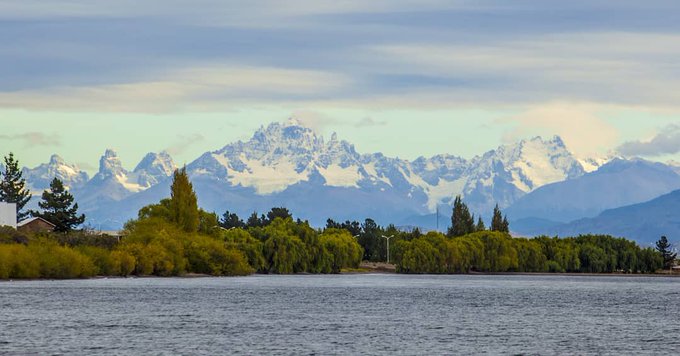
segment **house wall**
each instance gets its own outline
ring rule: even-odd
[[[19,228],[19,231],[27,233],[41,232],[46,231],[53,231],[54,227],[51,225],[39,219],[30,222],[26,224]]]
[[[0,202],[0,226],[10,226],[16,229],[17,225],[16,204],[12,203],[8,203]]]

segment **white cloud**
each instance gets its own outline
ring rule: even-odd
[[[335,125],[342,122],[333,117],[318,111],[310,110],[297,110],[292,113],[290,117],[297,120],[306,127],[310,128],[316,132],[319,133],[325,132],[323,131],[330,126]]]
[[[617,151],[622,154],[628,156],[660,156],[670,154],[675,154],[680,152],[680,125],[674,124],[676,125],[669,125],[658,132],[655,136],[648,140],[629,141],[622,144],[617,148]]]
[[[635,105],[650,105],[678,107],[680,96],[676,59],[680,54],[680,34],[609,32],[605,33],[576,33],[543,35],[528,37],[513,37],[509,40],[495,42],[486,41],[479,44],[455,44],[431,42],[401,43],[373,46],[368,47],[360,58],[376,73],[388,75],[419,75],[439,78],[462,79],[471,84],[456,89],[461,95],[453,94],[452,101],[477,91],[482,92],[479,101],[495,100],[503,102],[523,102],[557,100],[593,101]]]
[[[330,95],[351,84],[351,80],[342,75],[330,72],[266,67],[234,66],[205,66],[175,70],[156,80],[125,83],[88,86],[69,86],[22,90],[9,92],[0,92],[0,107],[40,110],[104,111],[123,112],[162,112],[182,110],[212,110],[229,108],[239,103],[271,103],[280,97],[287,101],[295,101],[297,96],[308,99],[321,95]]]
[[[550,136],[556,134],[562,138],[569,149],[579,157],[584,158],[598,156],[605,153],[615,145],[619,137],[619,133],[616,128],[598,116],[598,112],[604,110],[601,106],[585,103],[555,102],[532,107],[520,114],[499,119],[497,123],[513,125],[513,128],[506,132],[505,140],[514,142],[518,139],[536,135]]]

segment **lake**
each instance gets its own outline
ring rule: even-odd
[[[358,274],[354,275],[297,275],[291,276],[259,275],[235,278],[144,278],[0,282],[0,353],[77,354],[324,354],[506,354],[529,353],[552,354],[676,354],[680,352],[680,279],[659,277],[499,275],[418,276],[387,274]]]

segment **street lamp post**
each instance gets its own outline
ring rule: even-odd
[[[387,236],[383,235],[381,236],[387,240],[387,261],[388,265],[390,262],[390,253],[389,244],[390,238],[392,238],[395,236],[393,235]]]

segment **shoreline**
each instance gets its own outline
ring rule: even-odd
[[[619,278],[636,277],[651,277],[658,278],[667,277],[676,278],[680,277],[680,273],[666,274],[661,273],[647,274],[602,273],[560,273],[538,272],[473,272],[462,274],[414,274],[398,273],[382,269],[355,269],[334,274],[315,274],[309,273],[277,274],[255,273],[245,276],[216,276],[205,274],[192,273],[183,275],[173,276],[155,276],[151,275],[145,276],[96,276],[85,278],[68,278],[64,279],[46,278],[22,279],[0,279],[0,283],[32,281],[52,281],[85,280],[120,279],[154,279],[158,278],[162,279],[173,278],[183,279],[214,278],[226,278],[258,276],[326,276],[349,275],[384,274],[411,276],[537,276],[582,277],[615,277]]]

